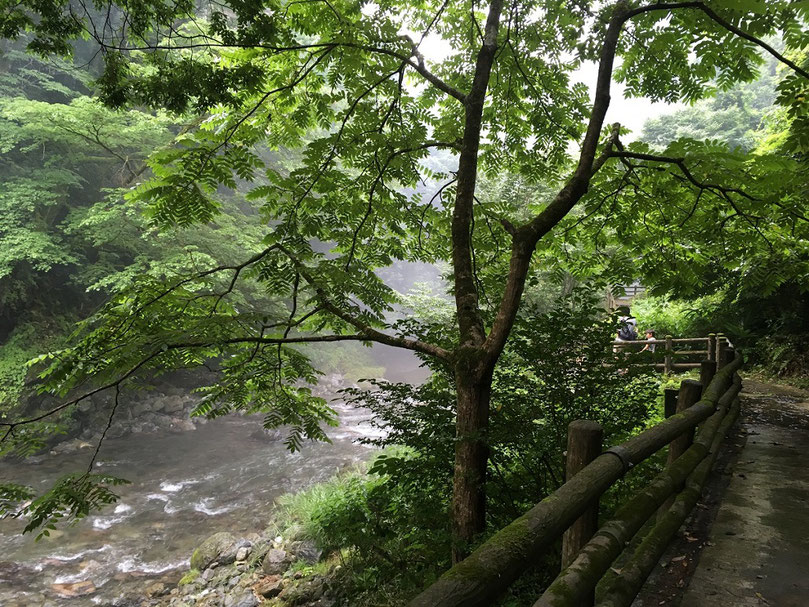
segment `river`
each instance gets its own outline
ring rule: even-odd
[[[221,418],[181,433],[141,434],[105,441],[99,454],[98,469],[129,480],[133,483],[119,488],[119,503],[35,543],[33,534],[21,535],[22,521],[0,520],[0,605],[7,607],[110,605],[131,604],[127,598],[140,593],[154,579],[176,581],[187,568],[191,552],[204,538],[220,529],[243,534],[264,530],[275,498],[283,494],[326,479],[336,472],[369,457],[371,451],[355,441],[376,431],[367,422],[368,414],[338,403],[333,405],[340,415],[341,426],[330,431],[333,444],[306,444],[300,453],[290,454],[279,439],[271,440],[260,432],[260,420],[239,417]],[[45,487],[60,475],[86,468],[91,448],[70,454],[47,456],[36,463],[0,463],[0,478]],[[98,590],[94,594],[75,598],[61,598],[51,585],[90,580]]]

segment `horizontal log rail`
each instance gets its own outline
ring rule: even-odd
[[[677,370],[685,370],[699,367],[701,362],[689,361],[677,361],[674,357],[688,357],[699,356],[715,362],[721,359],[724,351],[732,349],[733,345],[725,335],[711,333],[707,337],[685,338],[677,338],[667,335],[665,339],[637,340],[629,341],[617,340],[613,341],[613,348],[616,353],[624,353],[635,352],[643,346],[650,345],[655,347],[654,352],[649,352],[651,360],[640,362],[631,362],[630,365],[649,366],[664,370],[667,374]],[[677,348],[678,345],[689,345],[691,344],[704,345],[704,349]],[[662,358],[663,362],[659,362]]]
[[[689,512],[713,462],[717,446],[736,410],[741,382],[737,374],[743,358],[730,349],[715,350],[718,369],[713,375],[713,366],[709,365],[713,378],[696,403],[598,456],[555,491],[510,524],[499,531],[410,602],[408,607],[473,607],[490,605],[521,575],[548,552],[577,519],[597,505],[600,496],[633,467],[684,435],[690,435],[700,425],[695,441],[648,485],[631,498],[584,546],[534,606],[577,606],[591,604],[593,590],[602,578],[604,585],[598,587],[596,596],[610,606],[628,605],[624,597],[634,596],[645,579],[648,564],[667,543],[672,526]],[[605,576],[614,560],[662,504],[664,510],[650,533],[630,557],[631,566],[626,576]],[[669,508],[665,504],[673,495],[675,499]]]

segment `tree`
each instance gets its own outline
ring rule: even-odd
[[[73,347],[61,353],[44,374],[47,388],[64,394],[89,376],[109,388],[149,368],[199,364],[212,357],[222,361],[221,377],[198,412],[216,414],[238,408],[266,412],[270,423],[291,420],[299,436],[319,436],[317,423],[330,415],[297,380],[314,381],[315,375],[294,344],[355,340],[404,348],[437,359],[452,370],[457,398],[453,515],[456,559],[485,524],[484,478],[488,459],[487,431],[492,375],[515,321],[535,250],[553,241],[552,231],[586,197],[604,168],[632,177],[639,161],[681,168],[684,179],[702,192],[705,184],[691,180],[687,160],[624,148],[619,124],[604,128],[613,75],[626,82],[629,93],[655,100],[697,100],[713,89],[755,77],[761,48],[796,72],[789,85],[805,90],[808,72],[760,40],[778,29],[789,32],[788,48],[805,45],[805,8],[785,2],[733,2],[611,3],[492,0],[484,10],[473,2],[383,0],[372,5],[353,1],[216,3],[196,11],[189,2],[97,5],[4,1],[2,32],[12,37],[31,31],[30,50],[45,53],[69,52],[71,37],[90,36],[104,53],[105,69],[97,84],[101,98],[111,105],[142,104],[181,111],[191,108],[208,114],[192,142],[162,154],[154,165],[157,178],[140,186],[135,197],[148,203],[150,216],[159,226],[209,221],[216,214],[215,191],[264,176],[253,192],[270,224],[260,252],[239,264],[227,264],[169,283],[143,279],[113,298]],[[373,271],[398,259],[413,261],[449,260],[456,316],[451,338],[434,342],[399,331],[387,318],[396,296]],[[478,178],[507,170],[548,186],[551,194],[516,208],[508,201],[478,199]],[[282,323],[264,322],[260,312],[227,305],[235,284],[246,275],[256,277],[289,302],[289,317]],[[592,103],[584,85],[571,85],[571,72],[585,60],[599,64]],[[450,150],[458,157],[455,171],[434,173],[424,166],[430,151]],[[254,149],[259,142],[277,151],[300,150],[289,167],[265,163]],[[436,181],[437,197],[427,200],[404,193],[427,177]],[[432,35],[450,47],[445,58],[431,61],[421,51]],[[714,187],[733,204],[732,188]],[[581,143],[575,159],[567,155],[571,143]],[[683,180],[672,182],[683,193]]]

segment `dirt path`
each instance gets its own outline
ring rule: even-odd
[[[744,380],[741,423],[730,436],[707,492],[679,539],[674,543],[648,586],[655,589],[644,594],[635,604],[644,606],[669,605],[687,607],[809,607],[809,394],[798,389]]]

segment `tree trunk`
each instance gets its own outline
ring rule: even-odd
[[[457,563],[467,555],[471,543],[477,535],[485,530],[485,514],[486,500],[485,483],[489,452],[488,429],[492,374],[491,368],[482,372],[476,369],[461,368],[460,364],[456,371],[457,409],[453,499],[452,507],[453,563]]]

